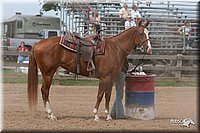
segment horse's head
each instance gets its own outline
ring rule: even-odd
[[[142,48],[142,51],[146,53],[147,52],[149,52],[148,49],[149,48],[151,47],[150,40],[149,42],[148,30],[145,28],[149,25],[149,21],[145,22],[147,23],[142,23],[142,21],[140,21],[139,24],[138,30],[136,31],[134,39],[134,44],[136,44],[138,48],[139,47],[141,50]]]

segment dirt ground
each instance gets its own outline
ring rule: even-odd
[[[28,108],[26,84],[3,84],[4,116],[4,131],[88,131],[132,131],[130,132],[139,131],[196,131],[198,130],[197,107],[197,87],[155,87],[155,119],[151,120],[122,119],[118,120],[106,121],[106,117],[104,113],[104,99],[102,100],[99,111],[100,119],[98,122],[93,121],[94,117],[92,111],[94,107],[96,101],[97,87],[93,86],[66,86],[54,85],[51,87],[50,96],[51,104],[53,112],[57,117],[59,119],[56,121],[51,121],[47,119],[47,115],[44,113],[43,104],[41,96],[41,92],[38,93],[39,99],[36,113],[31,116],[28,110]],[[196,124],[189,127],[185,127],[182,125],[175,125],[169,122],[172,119],[184,119],[187,118],[191,118]],[[111,108],[114,100],[115,94],[114,88],[113,90],[110,107]]]

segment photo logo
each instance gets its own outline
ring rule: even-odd
[[[194,121],[190,118],[185,118],[187,119],[170,119],[170,123],[174,125],[182,125],[186,127],[190,127],[190,125],[195,125]]]

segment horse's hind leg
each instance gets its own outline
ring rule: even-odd
[[[42,96],[44,104],[45,111],[48,115],[48,118],[52,120],[57,120],[57,118],[53,115],[50,104],[49,97],[49,92],[53,76],[54,75],[43,75],[43,83],[41,88]]]

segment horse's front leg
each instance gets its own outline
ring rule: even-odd
[[[113,82],[110,82],[108,85],[107,89],[105,91],[105,108],[106,118],[107,116],[106,120],[112,120],[112,117],[110,116],[109,109],[109,105],[112,91]]]
[[[99,85],[97,97],[97,101],[94,109],[93,112],[95,116],[95,119],[93,120],[97,121],[99,120],[98,111],[99,106],[102,100],[104,93],[107,93],[105,94],[106,102],[106,107],[105,112],[107,116],[107,119],[105,120],[110,120],[112,119],[109,113],[109,103],[111,94],[112,88],[113,83],[112,83],[110,78],[108,77],[106,78],[104,78],[100,80]]]
[[[51,102],[47,101],[44,103],[45,109],[45,111],[48,115],[48,119],[53,120],[53,121],[56,120],[57,120],[57,119],[56,115],[55,117],[51,109],[50,103]]]
[[[98,111],[99,106],[102,100],[105,90],[108,86],[107,85],[107,81],[105,77],[103,80],[102,78],[99,82],[99,86],[98,90],[97,99],[94,110],[93,109],[94,116],[95,114],[95,119],[93,120],[98,121],[99,120]]]
[[[53,76],[48,76],[50,75],[46,76],[48,75],[43,75],[43,83],[41,89],[43,101],[44,103],[45,113],[47,113],[48,117],[48,119],[53,120],[57,120],[56,116],[54,116],[52,111],[49,99],[49,91]]]

